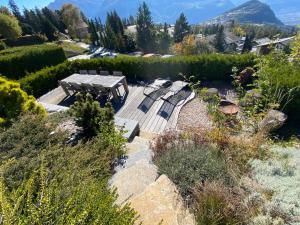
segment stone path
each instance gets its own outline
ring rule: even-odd
[[[181,111],[179,115],[177,126],[178,129],[183,130],[187,128],[196,128],[211,129],[213,124],[207,112],[207,103],[206,103],[199,98],[195,98],[184,106],[181,110]]]
[[[132,143],[127,143],[128,156],[123,165],[116,168],[116,172],[110,181],[110,186],[117,188],[118,198],[116,203],[121,204],[130,203],[132,207],[136,210],[139,215],[139,218],[136,224],[151,225],[155,225],[159,224],[164,225],[194,225],[195,221],[193,216],[185,207],[183,200],[174,184],[164,175],[159,177],[157,167],[152,162],[152,153],[149,140],[136,136]]]

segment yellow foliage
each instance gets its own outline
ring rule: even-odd
[[[235,26],[233,29],[233,33],[238,36],[241,37],[245,36],[246,34],[246,32],[242,29],[243,28],[239,26]]]
[[[20,88],[20,84],[16,82],[7,80],[4,78],[0,77],[0,125],[5,123],[16,117],[21,113],[29,112],[47,115],[45,109],[39,104],[38,104],[33,96],[30,96],[24,91]]]
[[[174,54],[179,55],[192,55],[197,54],[197,50],[196,41],[195,35],[189,35],[185,37],[181,43],[177,43],[172,46],[172,50]]]
[[[299,31],[295,38],[295,39],[292,46],[292,56],[294,59],[295,60],[299,62],[300,62],[300,31]]]

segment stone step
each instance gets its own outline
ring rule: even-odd
[[[114,175],[110,181],[110,186],[117,189],[118,196],[117,203],[122,204],[132,197],[137,195],[144,191],[147,186],[152,183],[156,180],[158,176],[157,172],[157,168],[155,165],[144,159],[141,159],[129,167],[120,170]]]
[[[162,175],[153,183],[149,185],[140,194],[136,195],[129,199],[129,202],[139,215],[138,220],[136,224],[151,225],[155,224],[168,225],[195,225],[196,223],[194,217],[185,206],[183,200],[178,191],[174,183],[166,176]]]

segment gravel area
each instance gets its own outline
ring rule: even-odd
[[[198,128],[211,129],[213,124],[211,120],[208,115],[206,105],[207,107],[207,103],[203,102],[200,98],[195,98],[184,106],[181,110],[179,116],[177,125],[178,129],[183,130],[189,128]]]

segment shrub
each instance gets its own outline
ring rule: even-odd
[[[194,76],[196,80],[205,80],[212,81],[217,80],[230,82],[231,78],[231,73],[233,65],[239,68],[253,65],[254,61],[254,56],[250,55],[225,55],[211,54],[211,55],[176,57],[165,59],[155,58],[120,57],[113,59],[102,59],[80,60],[72,62],[68,62],[52,67],[47,68],[35,73],[31,74],[20,80],[22,87],[29,93],[37,97],[58,86],[58,81],[65,78],[73,73],[83,69],[89,69],[114,71],[116,70],[123,71],[129,81],[147,80],[145,81],[153,80],[160,77],[163,78],[170,78],[174,80],[182,79],[181,78],[178,73],[182,73],[188,76]]]
[[[267,56],[261,61],[259,65],[259,69],[257,73],[258,79],[258,86],[262,92],[264,96],[263,100],[264,100],[263,104],[273,108],[277,103],[279,108],[283,110],[292,116],[299,116],[300,110],[300,78],[299,74],[300,68],[300,64],[294,63],[289,62],[287,56],[276,53],[274,53],[269,56]]]
[[[196,221],[198,225],[231,225],[244,224],[250,219],[251,213],[254,209],[253,209],[244,202],[246,195],[238,188],[229,188],[221,184],[215,183],[205,183],[205,185],[199,185],[195,188],[193,193],[194,201],[194,209],[195,213]]]
[[[2,41],[0,41],[0,51],[5,50],[7,48],[6,44]]]
[[[84,95],[80,93],[76,97],[76,102],[71,106],[70,111],[71,115],[75,116],[76,124],[84,129],[84,134],[87,136],[94,136],[102,132],[106,129],[108,130],[112,130],[114,126],[114,114],[113,109],[110,103],[107,103],[105,108],[101,108],[99,102],[93,100],[93,98],[91,94]]]
[[[41,114],[46,114],[46,112],[43,107],[36,103],[36,101],[33,96],[28,96],[27,93],[22,90],[21,91],[20,84],[10,81],[0,77],[0,125],[2,124],[8,123],[13,119],[17,117],[20,113],[27,112],[31,112]]]
[[[27,73],[34,72],[48,66],[56,65],[66,60],[66,57],[64,53],[63,49],[55,45],[37,45],[33,46],[10,48],[0,52],[0,73],[8,78],[13,79],[18,79],[26,75]]]
[[[184,197],[188,197],[192,192],[192,190],[197,183],[201,181],[203,182],[208,181],[218,181],[227,185],[232,185],[234,181],[227,167],[225,159],[215,146],[209,145],[208,144],[198,145],[187,140],[184,142],[169,142],[169,146],[159,152],[155,151],[154,161],[158,168],[159,174],[165,174],[178,186],[181,193]]]
[[[4,165],[6,160],[14,159],[13,163],[11,163],[9,168],[7,168],[4,172],[5,179],[10,189],[20,184],[21,180],[28,177],[37,166],[39,162],[38,158],[42,151],[50,146],[58,144],[63,141],[65,136],[62,133],[50,134],[55,128],[49,124],[46,118],[42,116],[33,115],[29,114],[30,115],[24,115],[14,122],[12,126],[4,129],[0,130],[0,164]]]
[[[1,198],[0,205],[0,211],[2,215],[2,222],[4,225],[17,224],[92,224],[133,225],[136,219],[136,213],[127,205],[121,207],[115,204],[116,198],[116,193],[109,190],[106,182],[90,182],[79,186],[67,196],[61,197],[61,191],[63,187],[55,180],[49,180],[49,173],[46,168],[42,166],[39,170],[35,171],[30,178],[21,185],[12,193],[6,190],[3,180],[0,181],[0,194]]]
[[[30,35],[22,36],[20,37],[15,40],[5,40],[5,42],[8,46],[13,47],[21,46],[36,45],[43,44],[47,41],[47,37],[41,34],[32,34],[34,35]]]

